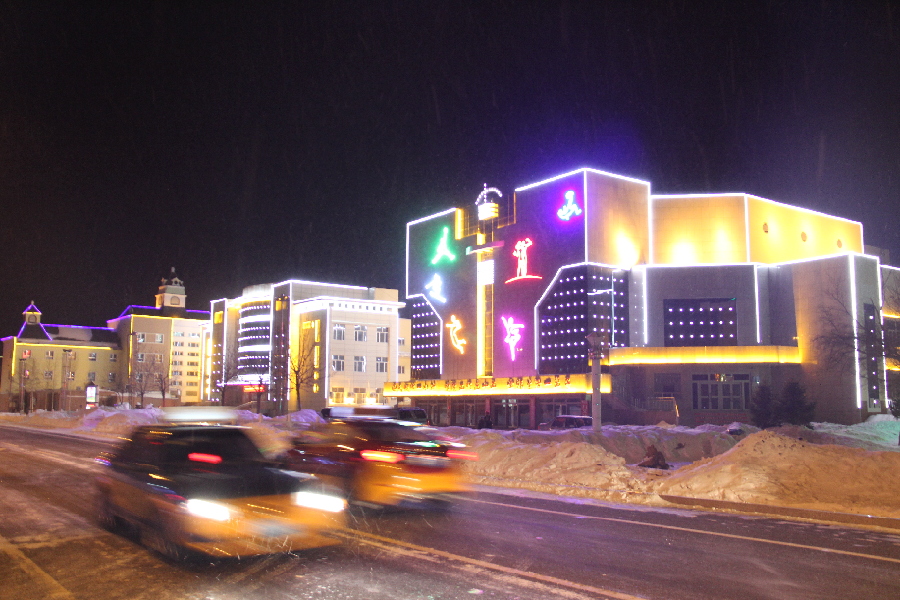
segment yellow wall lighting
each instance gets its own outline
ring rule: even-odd
[[[647,347],[612,348],[610,354],[610,365],[667,364],[698,364],[721,363],[726,364],[749,363],[779,363],[798,364],[802,362],[799,348],[790,346],[735,346],[725,347],[707,346],[705,347]]]
[[[548,394],[591,393],[591,375],[581,374],[550,375],[509,378],[486,378],[451,380],[416,380],[400,382],[386,382],[384,392],[385,396],[476,396],[499,395],[543,395]],[[611,386],[607,374],[601,384],[601,393],[608,393]]]

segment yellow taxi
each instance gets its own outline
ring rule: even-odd
[[[280,457],[282,465],[286,468],[314,475],[342,490],[349,502],[365,506],[422,506],[445,507],[455,496],[470,491],[460,468],[463,460],[477,460],[477,456],[462,444],[432,436],[411,424],[387,419],[363,418],[344,418],[313,424],[293,440],[292,448]]]
[[[331,533],[346,526],[345,499],[330,492],[315,477],[282,469],[275,463],[266,459],[242,427],[215,425],[154,425],[138,427],[116,452],[102,455],[96,460],[105,466],[96,479],[98,521],[107,528],[116,531],[127,528],[137,532],[143,545],[173,559],[187,559],[198,553],[221,557],[287,552],[341,543]]]

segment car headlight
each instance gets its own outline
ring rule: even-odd
[[[199,499],[188,499],[185,503],[185,510],[190,514],[197,517],[209,519],[217,521],[226,521],[230,519],[232,512],[230,508],[225,505],[215,502]]]
[[[335,496],[313,492],[305,491],[293,493],[292,500],[295,505],[336,513],[345,510],[346,506],[346,501],[342,498]]]

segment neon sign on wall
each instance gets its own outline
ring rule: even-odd
[[[451,315],[450,321],[446,326],[450,331],[450,340],[453,347],[457,349],[460,354],[464,354],[466,340],[458,337],[458,334],[462,327],[460,320],[455,315]]]
[[[516,276],[506,281],[506,283],[522,279],[542,279],[542,276],[532,275],[528,275],[528,248],[534,244],[530,238],[525,238],[524,240],[520,240],[515,244],[513,254],[517,259],[517,267]]]
[[[521,338],[520,330],[525,327],[523,323],[515,323],[514,317],[501,317],[502,322],[506,330],[506,335],[503,341],[510,347],[511,359],[513,362],[516,357],[516,350]]]
[[[438,243],[434,256],[431,261],[432,265],[438,264],[441,260],[445,258],[452,262],[457,256],[451,252],[449,248],[449,235],[450,231],[448,226],[443,228],[442,236]]]
[[[569,221],[572,217],[582,215],[582,209],[576,204],[576,194],[574,190],[569,190],[564,195],[566,202],[557,212],[558,218],[565,221]]]
[[[430,297],[444,304],[447,300],[442,291],[443,285],[442,278],[436,273],[431,280],[424,286]]]

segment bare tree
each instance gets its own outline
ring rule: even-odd
[[[138,395],[140,407],[144,406],[145,396],[157,388],[157,381],[156,377],[161,359],[159,355],[147,352],[144,352],[144,344],[141,342],[136,342],[132,348],[130,385],[131,385],[131,395]]]
[[[301,328],[301,331],[296,352],[289,356],[288,362],[290,383],[297,397],[297,409],[301,409],[301,398],[304,393],[312,392],[317,384],[319,377],[320,358],[319,354],[320,350],[312,330],[307,328]]]
[[[151,377],[154,389],[160,392],[162,406],[166,406],[166,399],[171,385],[170,370],[170,362],[164,355],[152,354],[150,360],[149,371],[148,375]]]
[[[238,374],[238,355],[236,345],[231,345],[228,352],[222,357],[221,368],[221,375],[212,385],[217,393],[220,404],[224,405],[225,397],[225,389],[228,382]]]
[[[34,357],[29,357],[15,361],[15,367],[10,363],[10,369],[15,368],[15,374],[8,378],[10,398],[14,395],[18,397],[19,410],[27,413],[33,408],[35,392],[48,388],[42,372],[38,372]]]

